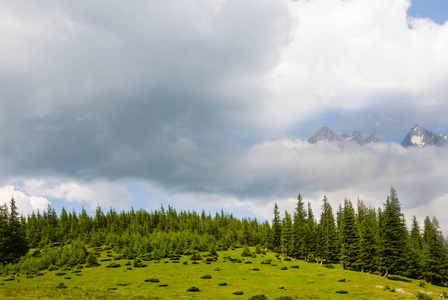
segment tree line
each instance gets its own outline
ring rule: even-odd
[[[274,205],[272,222],[260,222],[255,218],[237,218],[223,211],[214,214],[191,211],[177,211],[171,206],[150,212],[143,210],[117,211],[111,208],[105,213],[99,205],[92,217],[83,208],[81,213],[68,212],[63,208],[59,217],[50,206],[43,212],[38,211],[26,216],[19,216],[13,198],[8,208],[5,204],[0,207],[0,273],[10,270],[25,272],[36,272],[57,266],[84,264],[94,266],[97,262],[87,246],[92,247],[108,246],[126,259],[158,259],[200,251],[214,252],[235,247],[254,246],[265,248],[295,258],[317,263],[339,262],[344,269],[381,273],[385,277],[394,274],[415,278],[423,278],[432,284],[444,284],[448,276],[448,245],[436,218],[425,217],[422,228],[414,215],[410,231],[408,230],[396,191],[392,188],[383,206],[376,209],[365,205],[362,200],[358,200],[356,209],[347,198],[334,214],[328,199],[324,196],[319,221],[314,215],[309,202],[306,208],[300,193],[293,214],[286,212],[281,218],[278,206]],[[29,248],[38,250],[28,252]]]

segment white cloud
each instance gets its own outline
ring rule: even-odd
[[[88,183],[84,183],[72,181],[55,181],[33,180],[25,180],[22,189],[26,194],[33,195],[37,195],[54,199],[60,199],[71,202],[77,202],[81,203],[85,202],[89,204],[91,209],[94,209],[98,205],[105,207],[113,207],[119,209],[125,208],[129,203],[131,197],[130,193],[126,190],[126,184],[122,183],[102,181],[97,181]]]
[[[50,202],[47,198],[36,195],[28,195],[22,191],[16,190],[14,186],[10,185],[6,185],[0,188],[0,204],[6,203],[9,208],[11,196],[15,199],[18,210],[20,214],[26,215],[30,214],[34,211],[40,210],[41,211],[46,210]]]
[[[350,1],[328,0],[300,1],[290,1],[289,8],[294,22],[290,29],[291,37],[289,45],[283,48],[280,61],[264,80],[269,87],[273,101],[265,107],[269,126],[282,126],[282,128],[306,121],[330,110],[354,113],[368,109],[385,107],[382,111],[386,116],[390,113],[385,110],[389,101],[400,102],[400,106],[417,110],[430,107],[434,108],[442,106],[446,113],[446,104],[448,73],[448,24],[440,26],[427,19],[416,19],[408,18],[406,12],[410,4],[409,0],[390,1],[386,0],[371,1],[359,0]],[[435,113],[424,118],[429,122],[442,122],[442,115]]]

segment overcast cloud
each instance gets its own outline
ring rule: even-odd
[[[448,210],[448,148],[404,149],[398,144],[415,123],[435,132],[448,133],[448,22],[440,25],[428,19],[410,17],[407,12],[411,2],[406,0],[381,0],[243,1],[225,0],[143,1],[40,1],[1,1],[0,28],[2,39],[0,50],[0,125],[3,130],[0,142],[0,194],[5,201],[13,194],[23,214],[58,203],[112,206],[122,209],[134,205],[152,209],[154,202],[179,201],[181,208],[191,207],[240,209],[269,220],[274,201],[283,204],[282,209],[293,209],[294,199],[299,192],[318,209],[324,193],[335,207],[347,197],[355,201],[358,196],[371,205],[382,205],[392,185],[397,190],[405,212],[422,218],[427,214],[437,216],[446,232],[448,217],[441,213]],[[310,145],[305,141],[324,124],[338,132],[358,130],[364,133],[374,133],[384,142],[376,145],[339,147],[331,144]],[[127,187],[133,184],[145,186],[150,192],[147,203],[135,202],[136,195]]]

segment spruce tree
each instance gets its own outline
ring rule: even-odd
[[[279,211],[277,203],[275,203],[274,210],[273,209],[274,217],[272,221],[271,240],[271,246],[274,251],[278,252],[280,251],[281,241],[281,236],[282,232],[281,225],[281,220]]]
[[[376,212],[374,208],[367,208],[361,200],[358,200],[358,206],[357,221],[359,232],[359,243],[360,245],[359,250],[360,252],[355,266],[361,268],[361,272],[364,272],[365,270],[372,271],[376,265],[377,245],[377,241],[378,223],[377,216]]]
[[[297,200],[297,205],[294,213],[293,220],[293,247],[292,254],[297,258],[303,258],[305,255],[305,244],[306,226],[306,222],[307,214],[304,208],[304,204],[301,196],[299,193]]]
[[[412,221],[411,230],[409,240],[409,249],[407,261],[407,265],[405,275],[412,278],[419,278],[422,273],[422,267],[421,263],[422,257],[422,241],[421,230],[418,222],[415,216],[413,216]]]
[[[304,252],[303,254],[306,260],[309,262],[311,257],[314,259],[315,254],[317,250],[317,238],[318,240],[317,231],[317,226],[311,206],[312,205],[308,202],[307,216],[305,225],[304,246]]]
[[[336,258],[338,253],[337,245],[338,243],[337,238],[338,240],[336,229],[334,217],[331,206],[328,201],[327,197],[325,195],[323,199],[321,216],[320,221],[321,231],[322,229],[321,236],[321,241],[322,245],[320,250],[322,257],[326,259],[326,261],[332,260]]]
[[[423,261],[422,259],[423,275],[424,279],[431,284],[435,283],[439,283],[444,280],[445,277],[448,270],[446,253],[446,249],[444,249],[444,239],[440,229],[439,224],[436,218],[431,219],[427,216],[424,222],[423,245]]]
[[[350,200],[345,199],[341,217],[340,226],[340,242],[341,248],[340,257],[340,261],[342,265],[342,269],[345,269],[345,267],[351,267],[355,266],[358,259],[359,253],[359,234],[356,222],[355,212]]]
[[[287,211],[285,211],[285,215],[282,222],[282,227],[281,244],[281,248],[284,255],[291,255],[293,242],[292,237],[293,237],[292,226],[292,221],[291,217]]]
[[[402,274],[406,265],[406,259],[408,250],[407,247],[407,232],[404,217],[401,212],[401,208],[396,191],[392,187],[383,209],[380,220],[380,236],[379,259],[379,265],[386,279],[390,273],[395,273]]]

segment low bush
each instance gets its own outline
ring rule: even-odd
[[[167,284],[160,284],[162,285],[158,285],[158,287],[166,287],[169,285]]]
[[[344,278],[339,280],[337,281],[339,282],[346,282],[346,279]]]
[[[238,292],[233,292],[234,295],[243,295],[245,294],[241,291],[236,291]]]
[[[151,279],[146,279],[145,282],[151,282],[155,283],[160,282],[160,280],[156,278],[149,278]]]
[[[54,274],[57,276],[63,276],[67,274],[64,272],[58,272]]]
[[[210,275],[205,275],[201,276],[201,279],[210,279],[213,277]]]
[[[286,257],[285,256],[284,261],[291,261],[291,258]]]
[[[59,270],[59,268],[53,265],[51,265],[48,267],[48,271]]]
[[[278,297],[273,300],[293,300],[293,298],[289,296],[280,296],[282,297]]]
[[[264,295],[257,295],[250,297],[249,300],[267,300],[268,298]]]
[[[251,270],[255,271],[259,271],[259,268],[254,268]]]
[[[99,261],[103,262],[109,261],[113,260],[110,258],[105,258],[107,259],[102,259]]]
[[[11,276],[8,278],[4,279],[4,281],[11,281],[15,280],[15,276]]]
[[[66,277],[63,279],[69,280],[72,278],[70,277]]]
[[[222,283],[218,283],[219,286],[225,286],[228,284],[224,282]]]
[[[121,264],[115,263],[111,263],[107,266],[105,267],[110,268],[116,268],[121,267]]]
[[[190,292],[199,292],[200,291],[198,287],[193,286],[193,287],[188,288],[187,291]]]
[[[285,270],[289,269],[285,266],[281,268],[281,270]]]
[[[58,289],[64,289],[68,287],[63,283],[58,283],[60,284],[55,287]]]
[[[299,265],[294,265],[289,268],[292,268],[299,269]]]
[[[348,291],[344,290],[338,290],[336,291],[335,292],[335,293],[344,294],[348,294]]]
[[[417,298],[417,299],[422,300],[429,300],[433,299],[433,298],[425,293],[419,292],[418,291]]]

